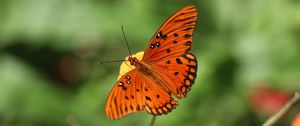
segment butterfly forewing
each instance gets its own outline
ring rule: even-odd
[[[175,57],[180,56],[185,53],[189,51],[190,51],[192,43],[192,35],[197,19],[197,12],[196,7],[192,5],[193,6],[188,6],[177,12],[168,19],[156,32],[146,48],[146,50],[143,59],[144,61],[149,63],[154,62],[158,62],[162,59]]]
[[[130,71],[120,78],[115,85],[111,91],[108,97],[106,104],[106,108],[105,108],[107,116],[111,119],[118,119],[127,115],[134,112],[141,111],[144,109],[144,104],[145,104],[144,100],[139,93],[141,93],[142,89],[142,80],[137,77],[138,71],[135,69]]]
[[[166,87],[171,90],[172,94],[179,98],[185,97],[187,93],[190,89],[196,77],[197,67],[197,61],[195,56],[189,53],[192,45],[192,36],[197,19],[198,14],[195,6],[187,6],[173,15],[161,26],[152,39],[146,48],[143,59],[146,63],[151,64],[151,66],[161,74],[160,76],[168,83]]]

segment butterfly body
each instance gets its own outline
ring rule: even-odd
[[[130,63],[130,65],[134,66],[136,70],[144,76],[151,80],[152,80],[156,83],[153,84],[156,84],[166,91],[166,92],[170,93],[170,90],[164,85],[168,85],[168,83],[164,81],[163,77],[161,76],[160,76],[159,72],[152,68],[151,65],[147,64],[148,63],[141,61],[137,61],[139,60],[135,57],[129,57],[128,60]]]
[[[118,119],[135,112],[144,111],[144,110],[153,115],[157,115],[166,114],[170,112],[178,106],[178,102],[171,96],[174,96],[180,99],[186,97],[187,92],[189,92],[195,80],[197,71],[197,61],[195,56],[188,52],[191,50],[192,42],[192,35],[197,19],[197,11],[195,6],[187,6],[182,9],[170,17],[156,32],[143,53],[139,53],[139,56],[131,55],[121,64],[120,75],[116,84],[113,88],[108,97],[105,110],[108,118],[113,119]],[[127,71],[121,73],[122,67],[125,63],[129,67]]]

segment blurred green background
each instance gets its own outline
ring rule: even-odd
[[[84,0],[0,0],[0,126],[7,126],[118,126],[122,125],[135,126],[148,126],[152,117],[144,112],[131,115],[116,121],[108,120],[105,116],[104,108],[107,96],[116,81],[120,63],[113,63],[97,65],[99,61],[115,60],[122,59],[128,55],[120,27],[123,23],[132,52],[143,51],[156,30],[171,14],[187,5],[196,4],[200,14],[194,35],[192,52],[197,56],[199,63],[197,80],[187,98],[180,100],[180,106],[169,114],[157,118],[156,125],[167,126],[172,126],[176,125],[189,126],[201,125],[206,126],[248,126],[259,125],[270,116],[260,105],[274,106],[279,105],[289,99],[292,93],[300,89],[300,0],[201,0],[197,1],[183,0]],[[290,125],[292,119],[300,109],[298,105],[280,120],[277,125]],[[259,103],[252,99],[260,99]]]

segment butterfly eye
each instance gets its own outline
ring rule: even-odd
[[[160,43],[158,42],[156,42],[156,46],[159,47],[160,45]]]

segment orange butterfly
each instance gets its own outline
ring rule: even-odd
[[[127,57],[121,66],[120,75],[117,82],[111,91],[108,97],[105,110],[106,114],[109,119],[118,119],[132,113],[146,110],[149,114],[156,115],[167,114],[177,107],[178,102],[171,97],[173,95],[180,99],[180,98],[184,98],[194,82],[196,77],[197,67],[197,62],[196,57],[192,54],[187,52],[191,51],[192,41],[192,36],[197,19],[197,10],[195,5],[185,7],[174,14],[160,27],[146,48],[145,52],[140,52],[135,55]],[[128,62],[127,69],[124,68]]]

